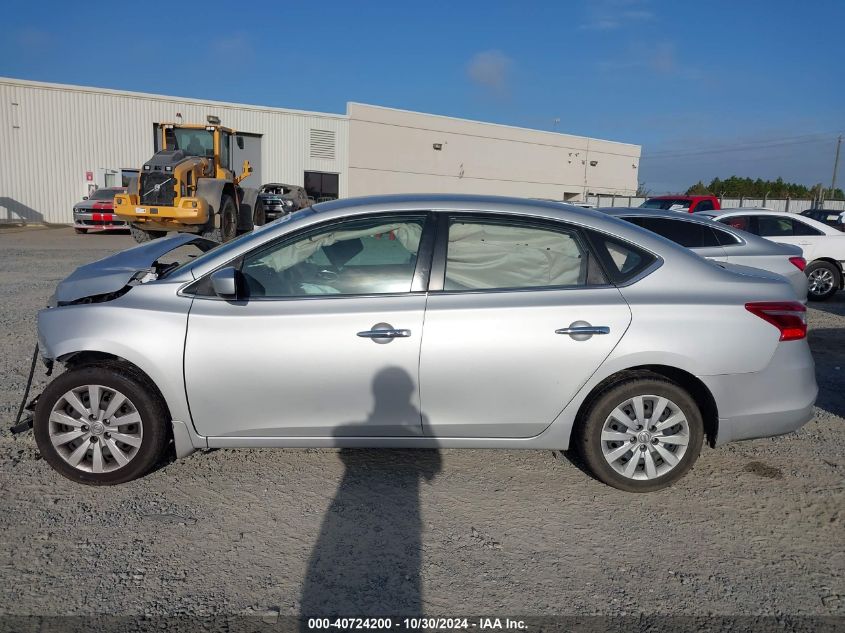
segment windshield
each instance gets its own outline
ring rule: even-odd
[[[89,200],[112,200],[117,192],[112,189],[97,189],[89,194]]]
[[[691,201],[687,199],[683,199],[679,198],[675,199],[671,198],[661,199],[647,199],[643,204],[640,205],[640,208],[645,208],[665,210],[669,210],[674,206],[678,206],[682,208],[690,208]]]
[[[212,131],[201,129],[169,128],[165,133],[166,149],[171,150],[181,149],[188,155],[204,157],[213,157],[214,153],[214,137]]]

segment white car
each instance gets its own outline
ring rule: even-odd
[[[755,234],[775,242],[800,246],[807,264],[805,272],[808,278],[808,298],[812,300],[827,300],[843,287],[845,259],[845,233],[825,224],[804,216],[792,213],[738,208],[718,211],[710,211],[701,213],[731,227]]]

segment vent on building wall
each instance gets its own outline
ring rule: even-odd
[[[321,159],[335,159],[335,132],[331,131],[310,129],[310,157]]]

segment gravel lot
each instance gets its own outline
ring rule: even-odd
[[[170,615],[341,613],[355,615],[424,613],[433,616],[476,613],[497,615],[608,614],[845,615],[845,427],[845,292],[833,301],[810,309],[811,336],[821,390],[815,419],[794,435],[705,450],[693,471],[672,489],[646,495],[623,494],[596,482],[566,460],[543,451],[217,450],[170,463],[143,479],[117,488],[98,489],[75,485],[56,474],[39,458],[32,435],[0,437],[0,615],[73,615],[104,613]],[[0,407],[4,428],[10,424],[20,399],[35,338],[34,317],[60,279],[79,265],[132,245],[127,235],[76,235],[68,228],[12,229],[0,229],[0,324],[2,328]],[[33,388],[39,391],[46,381],[42,373]]]

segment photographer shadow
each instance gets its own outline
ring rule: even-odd
[[[358,449],[344,448],[338,454],[346,469],[322,523],[320,532],[310,558],[300,602],[300,618],[309,617],[400,615],[421,615],[422,611],[420,486],[423,479],[430,482],[441,469],[441,457],[438,449]],[[335,437],[350,437],[366,435],[366,427],[381,424],[387,418],[411,426],[422,423],[421,413],[410,400],[416,387],[408,373],[396,366],[381,371],[373,380],[374,408],[367,420],[338,427]]]

